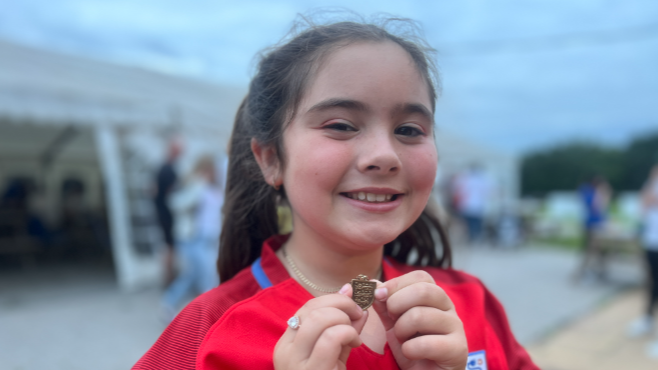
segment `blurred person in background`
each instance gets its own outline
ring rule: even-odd
[[[0,249],[6,248],[10,250],[17,241],[28,239],[32,242],[36,242],[40,247],[52,247],[54,236],[53,228],[48,226],[43,217],[43,211],[34,205],[40,202],[44,192],[43,187],[39,187],[32,179],[18,177],[9,180],[1,193],[0,202]]]
[[[8,181],[3,190],[0,199],[0,237],[12,237],[17,233],[17,229],[26,230],[29,209],[30,185],[26,179],[16,178]]]
[[[470,245],[481,243],[484,239],[484,222],[487,205],[490,199],[491,193],[491,186],[487,175],[480,164],[472,164],[469,169],[459,176],[456,181],[456,192],[454,195],[458,200],[457,206],[462,218],[466,224],[468,240]]]
[[[599,242],[598,238],[605,224],[607,211],[610,201],[612,191],[610,186],[604,178],[599,176],[595,176],[589,181],[584,183],[579,189],[581,200],[585,210],[583,222],[583,230],[582,259],[574,277],[576,281],[580,281],[584,279],[590,279],[594,277],[600,281],[606,280],[606,253]]]
[[[650,175],[641,192],[642,212],[642,230],[640,236],[641,244],[644,249],[648,268],[649,277],[647,286],[648,290],[647,303],[645,314],[631,323],[628,328],[628,335],[631,337],[637,337],[649,334],[654,331],[655,319],[655,313],[658,302],[658,163],[655,163],[651,171]],[[658,358],[658,337],[654,342],[650,344],[647,350],[650,357]]]
[[[166,160],[159,168],[156,175],[155,182],[154,202],[159,225],[165,242],[166,248],[164,259],[164,286],[169,286],[175,277],[174,258],[174,239],[173,235],[174,219],[168,200],[177,182],[178,178],[175,166],[175,161],[179,158],[182,151],[182,145],[179,139],[176,138],[169,140]]]
[[[30,197],[34,191],[34,186],[28,179],[22,178],[14,178],[9,180],[2,191],[0,199],[0,247],[8,248],[13,241],[18,239],[27,235],[30,230],[30,225],[31,213],[29,208]]]
[[[453,173],[445,178],[445,180],[439,182],[438,188],[440,193],[439,197],[445,205],[446,215],[444,223],[448,232],[453,238],[457,228],[461,231],[462,223],[460,209],[461,200],[458,185],[459,173]]]
[[[176,221],[174,232],[176,243],[176,251],[181,265],[181,269],[177,277],[167,289],[164,295],[162,305],[162,318],[166,321],[171,321],[180,307],[181,303],[194,287],[199,295],[218,285],[218,276],[215,265],[218,254],[219,237],[221,229],[221,212],[224,196],[221,190],[214,160],[206,156],[198,160],[190,177],[172,194],[170,202]]]

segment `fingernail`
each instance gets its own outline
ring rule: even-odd
[[[350,284],[348,283],[346,283],[339,291],[338,293],[343,295],[347,294],[348,290],[349,290]]]
[[[382,301],[382,302],[386,300],[388,295],[388,291],[387,288],[383,287],[385,288],[379,288],[375,290],[375,297],[378,301]]]

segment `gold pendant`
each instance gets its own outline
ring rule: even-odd
[[[368,309],[372,305],[374,301],[374,294],[376,287],[377,283],[373,281],[369,281],[368,277],[364,275],[359,275],[356,279],[352,279],[351,284],[353,289],[353,293],[352,298],[354,302],[364,310]]]

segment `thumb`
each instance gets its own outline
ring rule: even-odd
[[[364,310],[361,318],[357,320],[352,322],[352,325],[355,329],[359,335],[360,335],[367,321],[369,314],[368,310]]]
[[[358,333],[360,335],[367,320],[368,316],[368,311],[364,309],[362,317],[357,320],[351,322],[351,324],[355,329]],[[353,293],[352,286],[348,283],[341,288],[338,293],[352,298]]]
[[[391,330],[396,322],[389,316],[387,305],[388,293],[388,289],[385,284],[378,281],[377,284],[377,288],[375,292],[375,298],[373,304],[373,308],[380,318],[384,326],[386,331]]]

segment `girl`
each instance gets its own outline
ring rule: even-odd
[[[248,93],[237,114],[231,144],[225,215],[218,266],[222,285],[192,302],[171,324],[149,352],[134,367],[138,369],[346,369],[536,369],[525,350],[514,339],[500,304],[476,278],[450,269],[451,251],[437,218],[425,209],[434,181],[438,154],[434,142],[435,74],[424,43],[419,38],[395,36],[381,26],[345,22],[309,28],[270,51],[262,59]],[[364,311],[354,302],[350,280],[365,274],[376,282],[372,307]],[[289,236],[277,236],[276,196],[284,198],[291,205],[294,229]]]

